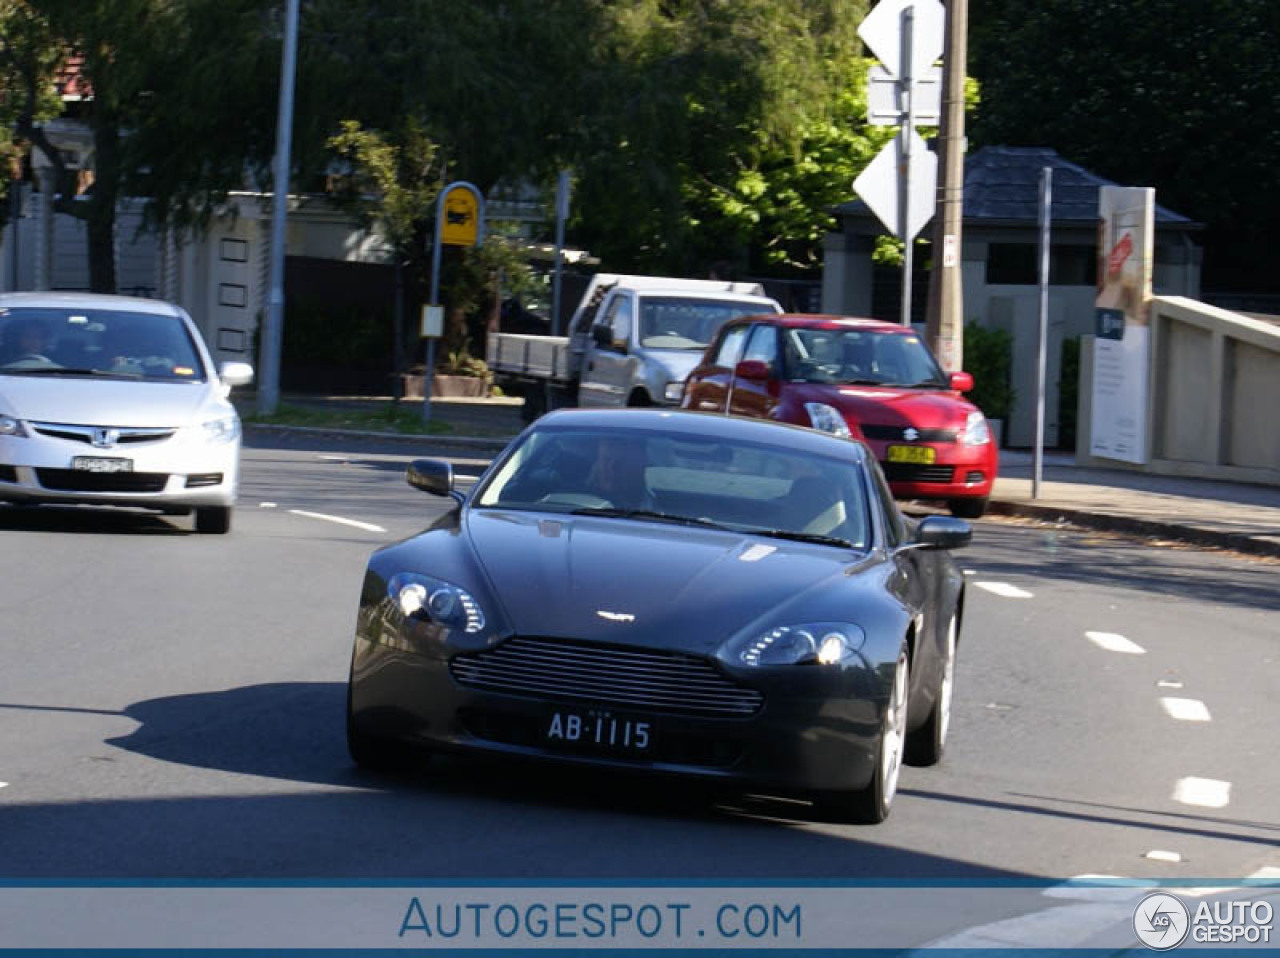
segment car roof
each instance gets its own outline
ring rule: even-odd
[[[800,451],[829,458],[838,458],[864,463],[870,454],[860,441],[842,438],[808,428],[765,420],[740,418],[690,410],[621,408],[617,409],[559,409],[545,415],[529,428],[595,428],[625,433],[657,433],[683,438],[740,441],[773,446],[790,451]]]
[[[54,308],[117,311],[154,314],[173,317],[181,315],[179,309],[172,304],[161,300],[106,294],[43,291],[36,292],[0,293],[0,308]]]
[[[768,322],[788,328],[803,328],[828,330],[857,329],[891,334],[916,335],[915,330],[910,327],[865,317],[850,317],[822,314],[785,313],[766,317]],[[736,318],[726,325],[739,325],[758,317]]]

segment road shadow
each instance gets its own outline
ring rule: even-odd
[[[91,535],[125,535],[184,536],[193,534],[188,517],[166,516],[157,513],[127,508],[71,505],[22,505],[0,504],[0,530],[20,532],[38,532]]]

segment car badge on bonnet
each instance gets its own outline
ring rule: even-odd
[[[913,441],[919,438],[919,432],[913,427],[907,427],[903,433],[903,438],[909,441]]]
[[[119,439],[120,434],[118,429],[94,428],[91,441],[93,446],[99,448],[109,448],[115,446]]]
[[[635,615],[628,613],[621,613],[602,610],[598,610],[596,614],[600,617],[609,621],[629,623],[635,621]]]

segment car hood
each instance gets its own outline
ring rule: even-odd
[[[515,634],[596,640],[711,653],[730,636],[773,611],[786,617],[785,604],[804,605],[806,595],[851,581],[844,573],[860,556],[847,550],[673,525],[593,517],[554,516],[485,510],[471,511],[466,524],[472,545]]]
[[[646,362],[670,382],[683,382],[700,362],[704,351],[700,349],[695,351],[655,350],[647,350],[645,354]]]
[[[0,376],[0,411],[23,420],[67,424],[138,427],[160,427],[181,426],[189,423],[212,398],[208,383],[162,383],[65,376],[46,377],[26,376]]]
[[[791,384],[799,402],[820,402],[836,407],[852,424],[905,425],[927,428],[963,427],[969,414],[977,410],[975,406],[952,390],[918,389],[884,386],[806,384]]]

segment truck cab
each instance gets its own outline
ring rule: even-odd
[[[570,325],[570,351],[578,372],[578,406],[589,407],[679,405],[684,381],[725,322],[741,316],[782,313],[779,303],[765,295],[760,284],[650,277],[601,275],[588,290]]]

